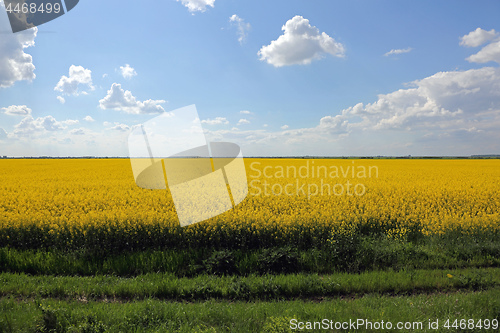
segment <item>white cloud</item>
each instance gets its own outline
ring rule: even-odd
[[[316,27],[310,25],[309,21],[301,16],[296,16],[287,22],[281,29],[285,32],[277,40],[273,41],[268,45],[262,47],[258,53],[260,60],[264,60],[268,63],[276,67],[301,64],[302,65],[309,64],[314,60],[320,59],[326,54],[330,54],[337,57],[343,57],[345,52],[343,44],[337,42],[331,37],[324,32],[320,33]]]
[[[95,120],[89,115],[88,115],[82,119],[86,121],[89,122],[94,122]]]
[[[124,65],[126,66],[120,66],[120,70],[121,74],[125,79],[129,79],[137,75],[137,73],[134,68],[133,68],[128,64]]]
[[[412,49],[413,48],[409,47],[405,49],[392,49],[388,52],[383,55],[386,56],[387,56],[395,54],[399,54],[408,53],[412,51]]]
[[[32,112],[32,110],[25,105],[10,105],[12,106],[2,108],[5,114],[10,115],[30,115]]]
[[[130,127],[128,125],[124,124],[115,123],[115,126],[114,126],[108,129],[124,132],[131,130],[130,129]]]
[[[379,95],[377,102],[364,105],[361,103],[344,110],[342,114],[344,118],[359,117],[363,120],[358,123],[350,123],[352,127],[378,130],[382,129],[417,130],[457,130],[463,127],[468,129],[474,127],[489,127],[498,120],[500,111],[500,69],[488,67],[484,68],[464,71],[441,72],[421,80],[413,81],[414,88],[406,89],[401,89],[392,93]],[[485,121],[485,114],[489,114],[490,121]]]
[[[70,126],[78,124],[80,122],[77,120],[68,119],[70,120],[61,121],[61,124],[68,125]]]
[[[80,94],[86,94],[89,93],[85,90],[79,90],[79,86],[85,86],[89,90],[95,90],[94,86],[92,85],[91,70],[85,68],[80,66],[71,65],[69,69],[69,77],[62,75],[54,90],[66,95],[72,95],[77,96]]]
[[[57,96],[57,98],[62,105],[63,103],[64,105],[65,101],[64,97],[60,96]]]
[[[493,29],[489,31],[484,30],[478,27],[475,31],[473,31],[466,35],[461,37],[460,45],[468,47],[476,47],[484,44],[490,42],[485,46],[478,52],[466,58],[467,61],[477,63],[486,63],[492,61],[500,63],[500,34]]]
[[[246,119],[240,119],[237,124],[237,126],[244,124],[250,124],[250,121]]]
[[[482,45],[487,42],[491,41],[496,39],[500,34],[493,29],[489,31],[484,30],[478,27],[477,29],[464,36],[460,37],[460,45],[468,47],[476,47]]]
[[[412,82],[410,87],[379,96],[374,102],[366,104],[360,103],[343,110],[339,114],[322,117],[317,126],[297,129],[290,129],[287,125],[281,126],[281,131],[271,132],[265,129],[259,130],[229,130],[207,131],[207,138],[211,141],[228,141],[238,143],[246,153],[256,156],[287,155],[383,155],[409,154],[416,155],[460,155],[496,152],[500,151],[500,76],[500,68],[485,68],[461,71],[440,72],[426,78]]]
[[[30,115],[28,115],[22,119],[21,122],[15,125],[12,137],[30,137],[38,133],[54,132],[61,131],[66,129],[70,126],[75,125],[79,123],[79,121],[70,119],[62,121],[57,121],[54,117],[50,115],[43,117],[34,118]]]
[[[7,132],[2,128],[0,128],[0,140],[8,138],[7,137]]]
[[[188,8],[189,12],[193,13],[199,11],[199,12],[203,12],[206,10],[207,6],[214,7],[214,4],[215,0],[177,0],[178,2],[181,1],[181,2],[184,6]]]
[[[84,128],[78,128],[76,129],[71,130],[70,129],[69,134],[74,135],[85,135],[86,133],[86,129]]]
[[[35,119],[30,115],[22,119],[20,123],[14,126],[14,135],[19,136],[31,136],[37,132],[52,131],[56,131],[61,130],[65,128],[62,123],[58,121],[52,116],[40,117]]]
[[[36,76],[34,72],[35,68],[31,55],[24,52],[26,48],[35,46],[35,39],[38,29],[34,28],[13,34],[10,25],[7,15],[2,13],[0,16],[0,31],[6,32],[1,34],[0,39],[0,88],[4,88],[12,86],[16,81],[32,81]],[[0,11],[4,11],[3,2],[0,2]]]
[[[244,111],[240,111],[241,114],[252,115],[253,113],[247,110],[242,110]]]
[[[499,41],[493,42],[489,44],[484,47],[477,53],[468,57],[466,60],[470,62],[480,63],[484,63],[488,62],[493,61],[500,63],[500,39]]]
[[[100,108],[104,110],[109,109],[120,111],[133,114],[143,114],[165,112],[164,108],[160,105],[166,102],[165,100],[155,100],[137,101],[130,91],[126,91],[122,89],[121,84],[113,83],[110,89],[105,97],[99,101]]]
[[[244,22],[244,20],[234,13],[230,18],[229,21],[233,24],[237,26],[238,32],[238,41],[239,41],[241,45],[245,40],[248,34],[248,32],[251,28],[251,24]]]
[[[214,119],[210,119],[202,120],[201,123],[204,123],[210,125],[216,125],[225,124],[229,124],[229,121],[224,117],[217,117]]]

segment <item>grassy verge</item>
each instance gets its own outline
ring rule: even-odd
[[[199,248],[127,251],[117,254],[91,251],[87,249],[66,251],[50,249],[29,250],[6,247],[0,248],[0,271],[36,274],[71,275],[85,275],[108,274],[124,276],[161,272],[175,274],[180,277],[185,276],[194,276],[199,274],[234,275],[295,273],[299,272],[325,274],[337,272],[350,272],[357,273],[369,270],[391,269],[398,270],[411,268],[422,269],[445,269],[475,267],[500,267],[500,238],[457,235],[430,236],[414,242],[393,239],[382,236],[365,236],[358,239],[340,239],[330,246],[321,248],[297,249],[289,246],[281,247],[253,249],[225,249]]]
[[[476,325],[479,319],[500,319],[500,289],[496,288],[489,291],[446,293],[431,296],[421,295],[392,297],[373,294],[357,299],[330,299],[320,302],[289,301],[249,302],[210,301],[193,303],[166,302],[152,299],[127,303],[67,301],[50,299],[30,300],[17,300],[13,298],[4,298],[0,300],[0,332],[246,332],[291,332],[289,323],[308,322],[320,322],[324,319],[340,322],[362,319],[374,323],[384,321],[386,326],[389,321],[395,328],[398,322],[407,323],[417,329],[393,330],[403,332],[428,331],[429,320],[433,322],[439,321],[439,329],[432,332],[491,332],[496,331],[475,328],[464,330],[443,327],[447,320],[451,319],[450,325],[456,319],[474,319]],[[357,326],[358,331],[371,331],[365,326]],[[356,331],[352,328],[344,331]]]
[[[406,295],[418,293],[450,292],[464,289],[477,291],[500,287],[500,268],[486,268],[484,269],[436,270],[407,270],[398,272],[384,271],[375,271],[358,274],[339,273],[330,275],[304,274],[270,275],[241,277],[237,276],[229,276],[217,277],[209,275],[200,275],[193,278],[178,278],[171,274],[150,274],[127,278],[112,276],[79,277],[53,276],[33,276],[5,273],[0,274],[0,290],[2,297],[10,296],[18,298],[46,298],[126,301],[153,298],[180,301],[191,301],[212,299],[243,300],[276,300],[301,298],[306,299],[314,299],[326,297],[345,296],[353,297],[373,293],[397,295]]]

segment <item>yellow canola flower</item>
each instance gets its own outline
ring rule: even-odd
[[[249,191],[247,198],[233,209],[203,222],[180,229],[173,201],[168,190],[144,190],[135,185],[129,159],[0,159],[0,241],[4,230],[31,230],[36,227],[52,237],[68,233],[77,237],[93,237],[93,229],[106,230],[106,234],[154,238],[157,230],[169,230],[171,235],[181,234],[198,241],[204,239],[235,239],[239,241],[246,235],[272,242],[302,239],[321,240],[335,244],[337,236],[350,237],[356,226],[367,226],[384,231],[388,238],[404,241],[415,229],[426,235],[445,233],[458,228],[470,231],[500,231],[500,160],[438,160],[326,159],[249,159],[244,160],[247,172]],[[4,240],[13,238],[6,234]]]

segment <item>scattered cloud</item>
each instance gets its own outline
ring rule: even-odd
[[[82,119],[86,121],[89,122],[94,122],[95,120],[89,115],[88,115]]]
[[[137,75],[137,73],[134,68],[133,68],[128,64],[124,65],[126,66],[120,66],[120,72],[122,76],[126,79],[130,79],[135,76]]]
[[[321,59],[326,53],[338,57],[343,57],[345,52],[344,46],[336,41],[324,32],[320,33],[317,27],[310,25],[309,21],[301,16],[296,16],[287,22],[281,29],[285,32],[278,39],[273,41],[268,45],[262,47],[258,53],[261,61],[266,61],[273,66],[278,67],[293,65],[304,65],[309,64],[314,60]]]
[[[2,128],[0,128],[0,140],[8,138],[7,137],[7,132]]]
[[[493,29],[489,31],[484,30],[478,27],[477,29],[464,36],[461,37],[460,45],[468,47],[476,47],[488,43],[490,43],[485,46],[478,52],[466,58],[467,61],[477,63],[486,63],[492,61],[496,62],[500,64],[500,34]]]
[[[237,126],[245,124],[250,124],[250,121],[246,119],[240,119],[237,124]]]
[[[68,119],[70,120],[61,121],[61,124],[68,125],[70,126],[78,124],[80,122],[77,120]]]
[[[110,89],[105,97],[99,101],[100,108],[104,110],[110,109],[118,111],[121,111],[132,114],[143,114],[164,112],[166,110],[160,105],[167,102],[164,100],[155,100],[137,101],[130,91],[126,91],[122,89],[121,84],[113,83]]]
[[[500,68],[487,67],[462,71],[440,72],[428,77],[410,83],[408,88],[381,95],[372,103],[359,103],[343,110],[338,114],[321,117],[317,126],[295,129],[290,129],[288,125],[281,126],[281,131],[273,132],[266,129],[241,131],[241,129],[208,131],[206,136],[212,141],[228,141],[238,143],[249,153],[261,156],[263,151],[269,155],[291,155],[310,154],[327,155],[331,154],[344,155],[367,155],[408,153],[417,154],[470,154],[485,153],[499,150],[500,135],[497,130],[500,126]]]
[[[78,129],[73,129],[69,131],[69,134],[74,135],[85,135],[86,133],[86,129],[84,128],[76,128]]]
[[[18,81],[31,81],[35,79],[35,65],[34,67],[32,56],[24,52],[26,48],[34,46],[38,30],[37,27],[20,32],[14,34],[10,32],[11,28],[6,14],[5,17],[0,19],[0,31],[6,31],[1,35],[0,42],[0,88],[6,88],[11,86]],[[0,2],[0,10],[3,10],[3,2]]]
[[[215,0],[177,0],[178,2],[180,1],[191,13],[198,12],[205,12],[207,7],[214,7],[214,4]]]
[[[482,113],[500,112],[500,69],[487,67],[485,68],[462,71],[439,72],[429,77],[412,82],[414,88],[406,89],[401,89],[392,93],[379,95],[377,102],[364,105],[360,103],[343,111],[342,115],[344,119],[352,117],[360,117],[363,121],[352,126],[376,130],[387,129],[413,130],[418,129],[425,130],[434,129],[443,130],[448,128],[463,127],[470,128],[480,126],[481,122],[485,127],[492,124],[484,121],[484,117],[478,116]]]
[[[32,110],[25,105],[10,105],[12,106],[2,108],[1,110],[3,110],[5,114],[9,115],[18,116],[23,116],[30,115],[32,112]]]
[[[254,114],[252,112],[247,110],[244,110],[239,112],[241,113],[239,114],[252,115]]]
[[[464,36],[460,37],[460,45],[468,47],[477,47],[495,39],[499,37],[499,33],[493,29],[489,31],[484,30],[478,27],[477,29]]]
[[[65,128],[64,124],[56,120],[53,116],[40,117],[36,119],[29,115],[22,119],[20,123],[14,126],[14,136],[31,136],[37,132],[52,131],[57,131],[62,130]]]
[[[214,119],[209,119],[203,120],[200,122],[206,124],[211,125],[216,125],[225,124],[225,125],[229,124],[229,121],[224,117],[217,117]]]
[[[246,39],[248,32],[251,28],[251,24],[244,22],[244,20],[234,13],[230,18],[229,20],[232,24],[237,26],[238,32],[238,40],[240,44],[243,44]]]
[[[481,63],[486,63],[492,61],[499,63],[500,63],[500,39],[499,41],[493,42],[487,45],[483,48],[477,53],[468,57],[466,60],[470,62]]]
[[[405,49],[392,49],[388,52],[383,55],[386,56],[387,56],[395,54],[399,54],[408,53],[412,51],[412,49],[413,48],[409,47]]]
[[[108,129],[122,132],[126,132],[130,130],[131,128],[127,125],[125,124],[115,123],[115,125]]]
[[[85,90],[79,90],[80,86],[83,86],[87,89],[91,91],[96,88],[92,85],[91,70],[85,68],[80,66],[71,65],[69,69],[69,77],[62,75],[54,90],[60,92],[65,95],[70,95],[77,96],[81,94],[86,94],[89,93]]]
[[[61,96],[57,96],[57,98],[61,104],[64,104],[65,102],[65,98]]]

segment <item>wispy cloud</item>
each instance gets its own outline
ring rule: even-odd
[[[409,47],[405,49],[393,49],[388,52],[383,55],[386,56],[387,56],[395,54],[402,54],[411,52],[413,49],[410,47]]]

